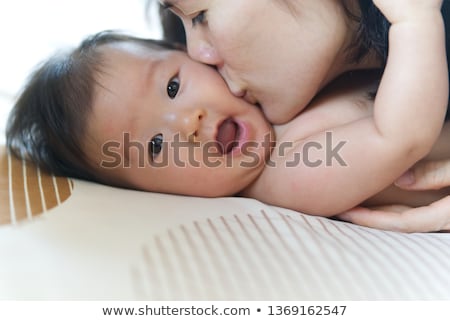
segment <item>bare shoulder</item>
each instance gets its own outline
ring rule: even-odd
[[[372,71],[354,72],[345,75],[336,80],[322,91],[310,104],[308,108],[288,123],[282,126],[275,126],[278,137],[290,137],[295,140],[302,139],[319,132],[341,126],[362,118],[371,116],[373,111],[373,98],[377,89],[378,84],[380,77],[380,73]]]

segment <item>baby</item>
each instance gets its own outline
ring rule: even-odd
[[[103,32],[88,38],[74,51],[52,57],[34,73],[14,107],[7,128],[8,148],[18,156],[30,159],[43,168],[55,173],[139,190],[209,197],[237,195],[255,198],[268,203],[315,215],[332,216],[361,204],[376,205],[399,203],[416,206],[424,205],[442,197],[446,191],[412,194],[388,188],[405,170],[424,157],[432,159],[450,157],[450,148],[440,142],[448,137],[447,127],[441,132],[446,107],[448,86],[442,21],[434,19],[440,8],[433,8],[429,11],[411,12],[393,25],[391,50],[387,67],[378,88],[378,74],[372,78],[355,73],[337,83],[312,102],[306,111],[286,124],[272,127],[258,108],[231,94],[226,84],[214,68],[192,61],[185,52],[161,41],[142,39],[110,32]],[[403,43],[402,39],[409,36],[413,28],[415,40]],[[409,49],[415,53],[404,58]],[[440,133],[440,139],[429,153]]]

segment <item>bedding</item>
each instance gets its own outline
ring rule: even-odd
[[[320,217],[311,216],[285,209],[266,205],[256,200],[233,197],[209,199],[159,194],[121,189],[79,180],[51,176],[41,172],[36,168],[11,157],[2,148],[0,179],[0,299],[137,300],[433,300],[450,299],[450,233],[406,234],[376,230]]]

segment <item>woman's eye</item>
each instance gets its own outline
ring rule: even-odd
[[[162,134],[158,134],[154,136],[149,143],[149,152],[152,158],[152,159],[159,155],[163,147],[163,136]]]
[[[201,24],[205,22],[206,11],[204,10],[202,11],[200,11],[197,15],[192,18],[192,25],[193,27],[197,25],[197,24]]]
[[[180,84],[180,82],[178,78],[177,77],[173,77],[169,82],[167,86],[167,93],[170,98],[173,99],[175,98],[179,90]]]

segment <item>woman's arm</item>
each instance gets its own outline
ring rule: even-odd
[[[450,213],[448,210],[450,207],[450,195],[427,206],[412,208],[405,206],[397,205],[374,208],[361,207],[357,207],[345,213],[337,215],[336,218],[356,224],[368,227],[386,230],[409,233],[416,232],[450,232]]]

